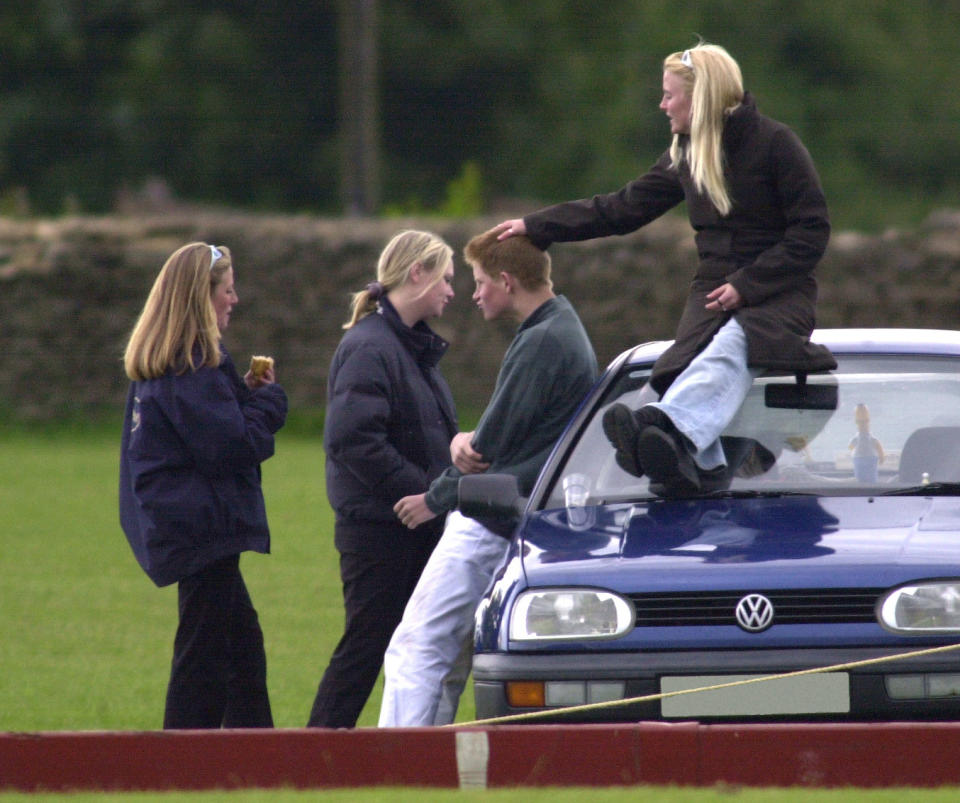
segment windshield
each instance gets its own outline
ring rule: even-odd
[[[825,493],[835,495],[893,492],[929,484],[960,482],[960,359],[908,355],[886,356],[840,356],[836,372],[809,375],[803,388],[792,374],[765,375],[756,379],[738,414],[724,432],[723,443],[732,474],[726,493]],[[574,477],[589,505],[651,496],[646,478],[635,478],[617,466],[613,449],[602,432],[601,417],[609,405],[619,401],[634,409],[656,398],[647,385],[649,368],[624,367],[586,423],[555,478],[546,506],[564,506],[563,479]]]

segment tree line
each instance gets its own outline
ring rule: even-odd
[[[697,0],[683,4],[661,0],[391,0],[83,0],[36,0],[3,4],[0,14],[0,213],[54,215],[72,211],[103,213],[152,186],[188,202],[279,212],[470,215],[494,211],[509,201],[521,207],[613,190],[648,167],[668,144],[668,127],[658,107],[663,56],[703,39],[724,45],[737,58],[762,111],[797,129],[818,163],[836,223],[865,228],[915,221],[938,206],[955,206],[960,186],[960,68],[955,52],[960,16],[958,0],[853,0],[836,4],[814,0]],[[357,181],[371,188],[357,200]]]

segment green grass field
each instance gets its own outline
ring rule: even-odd
[[[0,510],[5,511],[0,590],[0,730],[118,729],[134,730],[160,728],[176,615],[176,586],[157,590],[136,564],[118,524],[117,499],[118,434],[108,429],[66,429],[40,432],[7,431],[0,438]],[[272,555],[245,554],[241,564],[265,634],[268,657],[268,682],[277,727],[303,727],[319,680],[343,627],[343,612],[331,511],[325,498],[321,438],[303,427],[278,436],[276,455],[264,464],[264,488],[272,534]],[[379,708],[380,683],[358,723],[374,726]],[[462,718],[473,716],[472,696],[465,694]]]
[[[135,563],[118,524],[116,491],[119,436],[112,428],[29,431],[0,429],[0,509],[3,513],[0,592],[0,731],[159,729],[176,615],[176,588],[156,589]],[[325,498],[319,430],[305,425],[279,435],[276,456],[264,465],[264,487],[273,535],[272,556],[246,555],[242,564],[267,640],[269,686],[277,727],[303,727],[322,671],[342,629],[342,610],[336,552],[332,542],[332,515]],[[485,792],[426,790],[251,791],[230,793],[26,795],[0,792],[0,800],[154,800],[244,800],[299,801],[321,793],[325,801],[507,801],[564,803],[589,796],[598,803],[631,800],[704,803],[734,799],[744,803],[891,802],[905,799],[927,803],[957,800],[958,790],[799,790],[612,788],[608,789],[492,790]],[[379,683],[358,724],[369,727],[376,723],[380,694]],[[459,721],[473,719],[473,695],[464,695]]]

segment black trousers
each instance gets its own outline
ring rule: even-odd
[[[350,549],[340,548],[340,567],[345,609],[345,629],[319,685],[307,727],[353,728],[380,674],[386,648],[438,538],[411,532],[400,525],[396,527],[370,525],[375,529],[368,543]]]
[[[180,581],[178,585],[179,623],[175,639],[170,679],[167,690],[164,729],[273,727],[273,723],[266,682],[266,658],[263,636],[256,613],[239,569],[239,554],[217,561],[195,574]]]

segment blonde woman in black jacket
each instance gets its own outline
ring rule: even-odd
[[[755,375],[768,368],[804,373],[835,368],[835,360],[825,348],[811,343],[817,293],[814,271],[826,247],[831,227],[818,174],[805,147],[788,127],[759,113],[752,95],[744,91],[739,65],[721,46],[702,43],[692,49],[671,54],[664,60],[661,108],[669,118],[672,144],[648,172],[614,193],[560,204],[498,225],[500,238],[524,234],[543,249],[554,243],[633,232],[684,201],[696,236],[699,259],[673,345],[657,361],[650,382],[653,401],[634,412],[617,403],[604,414],[604,427],[623,469],[639,476],[645,473],[668,494],[693,492],[726,474],[726,459],[718,437],[736,413]]]
[[[327,494],[335,513],[335,544],[339,552],[346,617],[345,630],[320,684],[307,725],[314,727],[353,727],[379,675],[385,649],[424,566],[442,531],[443,519],[426,523],[411,532],[398,521],[393,508],[401,497],[425,492],[431,480],[451,465],[450,442],[458,430],[451,391],[436,365],[449,346],[425,321],[440,316],[453,296],[453,251],[437,235],[407,230],[396,235],[380,255],[376,280],[354,295],[351,318],[330,365],[324,437]]]

